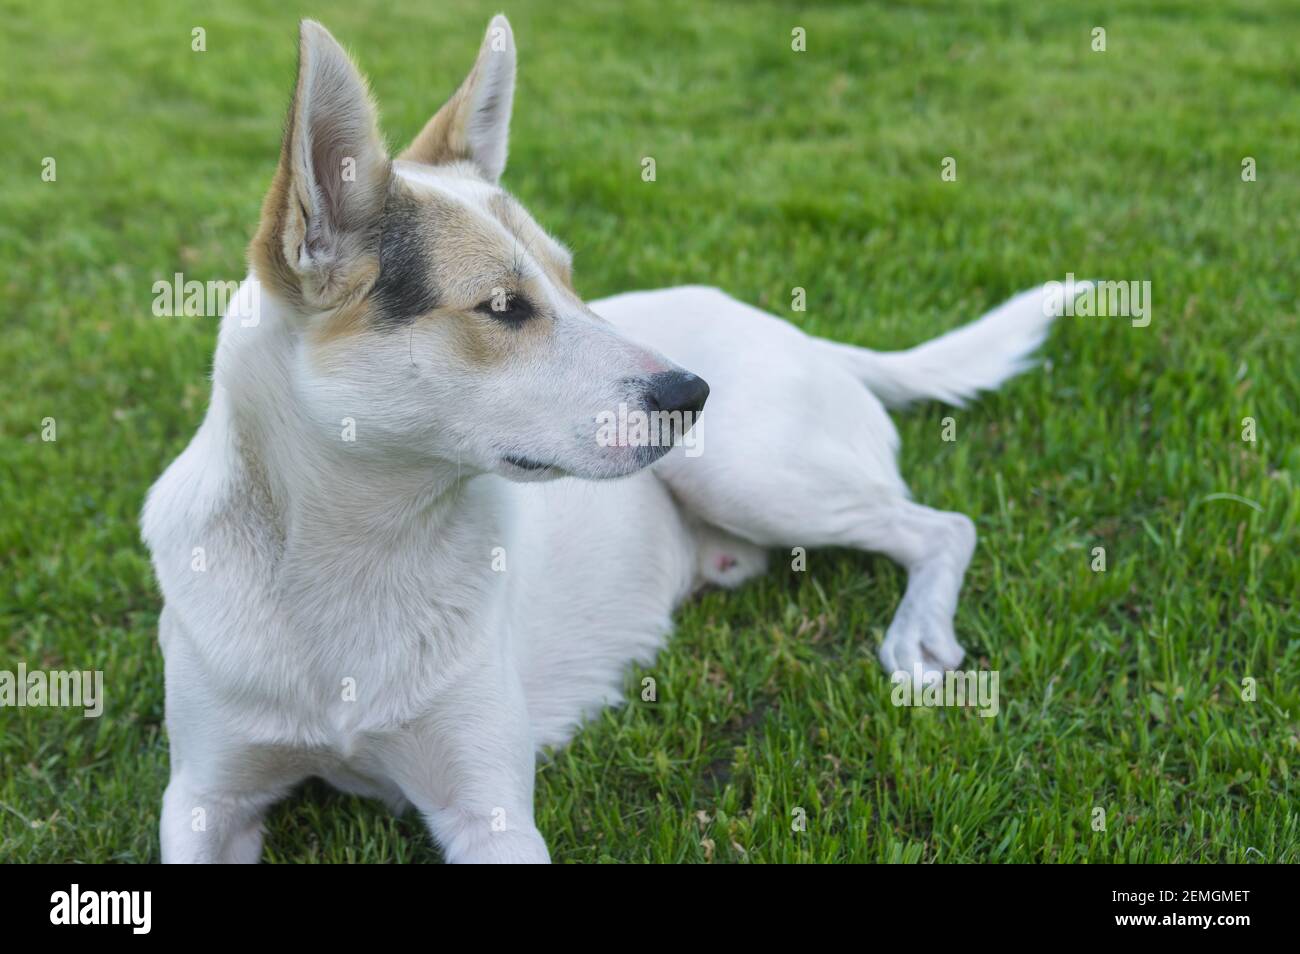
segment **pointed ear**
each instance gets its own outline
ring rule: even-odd
[[[435,165],[462,160],[472,162],[487,179],[495,184],[505,168],[516,68],[516,56],[513,34],[506,18],[498,14],[490,22],[475,65],[454,95],[434,116],[406,150],[399,155],[398,159]]]
[[[306,19],[301,24],[297,83],[285,130],[279,167],[263,206],[262,221],[250,253],[257,276],[295,304],[321,310],[334,307],[364,292],[377,276],[380,227],[390,175],[390,163],[377,128],[377,115],[365,82],[344,50],[322,25]]]

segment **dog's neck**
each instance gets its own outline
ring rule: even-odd
[[[437,539],[429,531],[451,519],[469,476],[458,464],[396,455],[371,456],[336,433],[332,439],[303,417],[293,391],[293,368],[301,332],[287,308],[263,292],[256,324],[247,324],[232,312],[223,323],[214,366],[213,404],[205,426],[225,452],[233,479],[255,498],[249,505],[257,507],[283,538],[285,556],[301,554],[318,561],[330,553],[362,554],[412,543],[427,547]]]

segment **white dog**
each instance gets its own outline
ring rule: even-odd
[[[618,700],[628,664],[651,661],[666,639],[673,609],[704,581],[730,587],[763,570],[767,547],[843,546],[884,553],[908,569],[908,586],[878,654],[886,670],[937,674],[963,660],[951,626],[963,574],[976,542],[971,520],[912,502],[896,466],[897,434],[883,407],[931,397],[954,404],[1019,372],[1050,326],[1042,290],[1023,294],[973,324],[906,352],[884,354],[818,339],[708,287],[681,287],[584,303],[573,290],[569,255],[501,188],[515,76],[515,42],[505,18],[494,18],[470,76],[400,156],[389,159],[363,78],[325,28],[302,24],[299,73],[278,167],[250,253],[250,272],[221,326],[210,408],[197,435],[151,490],[142,523],[166,603],[160,620],[172,765],[160,822],[163,861],[257,861],[264,811],[308,776],[419,809],[448,861],[547,862],[548,850],[533,820],[534,757],[540,747],[564,743],[583,719]],[[709,394],[709,422],[689,431]]]

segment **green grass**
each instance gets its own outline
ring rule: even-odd
[[[1297,524],[1300,210],[1300,12],[1282,1],[1223,4],[1170,0],[1110,4],[1099,18],[1070,3],[817,4],[790,14],[774,3],[541,3],[270,3],[3,4],[0,171],[0,498],[0,665],[105,670],[109,709],[98,721],[63,710],[0,709],[0,861],[152,861],[167,764],[157,591],[135,524],[145,490],[193,433],[205,409],[215,320],[152,317],[152,283],[161,278],[236,279],[274,164],[293,73],[296,16],[316,15],[356,52],[379,98],[392,142],[406,141],[467,71],[488,16],[504,4],[522,51],[508,185],[546,226],[577,249],[577,283],[586,296],[693,281],[717,284],[814,332],[881,347],[905,347],[965,321],[1021,288],[1066,274],[1153,282],[1153,323],[1140,329],[1121,318],[1063,319],[1045,348],[1045,367],[962,412],[929,405],[900,418],[904,473],[921,502],[973,515],[981,534],[957,620],[973,664],[1001,671],[1001,714],[896,708],[873,655],[901,593],[902,573],[881,557],[814,551],[803,574],[785,564],[737,594],[707,593],[680,611],[677,636],[652,669],[627,677],[635,701],[644,675],[657,679],[659,701],[608,711],[538,771],[537,819],[558,861],[1300,861]],[[428,861],[438,857],[419,823],[313,784],[272,812],[265,856],[274,861]],[[808,311],[790,314],[791,287],[807,288]],[[190,52],[192,27],[206,27],[208,52]],[[807,28],[808,52],[790,51],[793,26]],[[940,181],[942,157],[958,159],[958,181]],[[57,182],[40,181],[42,157],[57,159]],[[1242,157],[1257,159],[1258,181],[1241,181]],[[39,439],[44,417],[57,419],[57,443]],[[1105,54],[1089,48],[1096,25],[1108,29]],[[1090,571],[1093,547],[1106,547],[1107,571]],[[639,177],[645,155],[657,159],[657,182]],[[939,439],[946,415],[957,420],[957,441]],[[1240,439],[1246,416],[1257,420],[1257,442]],[[790,830],[795,807],[807,811],[807,831]]]

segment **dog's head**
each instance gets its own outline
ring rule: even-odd
[[[307,421],[337,436],[341,419],[356,421],[358,451],[456,462],[467,471],[492,471],[519,481],[563,475],[597,478],[627,475],[659,458],[697,416],[709,391],[703,381],[626,338],[588,308],[573,287],[570,252],[545,232],[497,182],[504,169],[516,67],[514,37],[504,16],[491,21],[475,65],[459,89],[395,160],[386,152],[365,82],[343,49],[321,25],[307,20],[301,26],[298,78],[277,170],[249,256],[259,285],[289,317],[296,342],[294,394]],[[647,441],[645,428],[610,427],[612,417],[630,409],[667,426]]]

